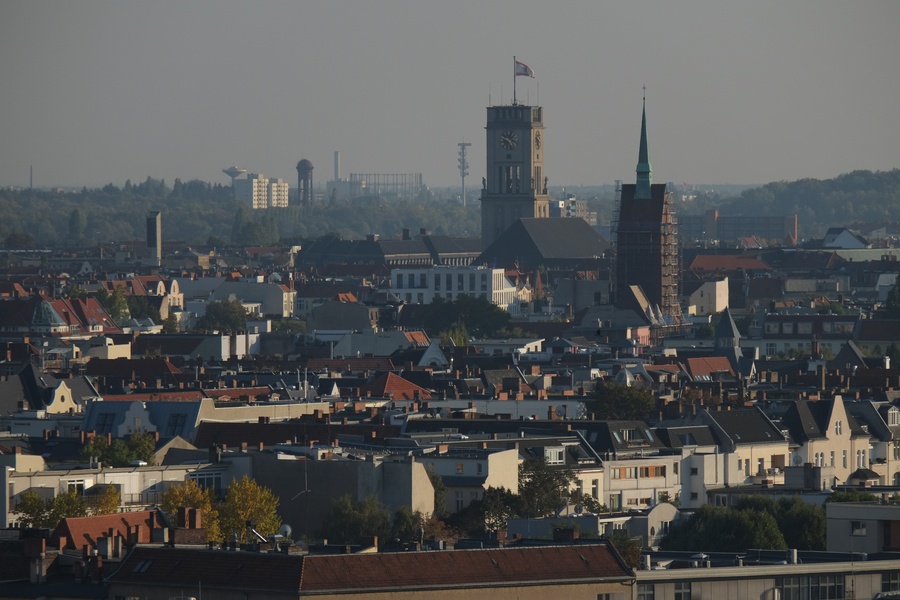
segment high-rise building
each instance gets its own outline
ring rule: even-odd
[[[487,107],[486,146],[486,173],[481,194],[482,210],[482,248],[485,249],[519,218],[549,218],[547,187],[548,180],[543,171],[544,131],[541,106],[512,105]]]
[[[150,264],[154,266],[161,266],[162,254],[162,244],[161,213],[158,211],[150,211],[146,219],[146,233],[147,259]]]
[[[681,314],[678,291],[679,275],[679,261],[676,220],[672,200],[668,194],[666,184],[653,184],[648,150],[645,100],[642,115],[640,144],[635,184],[622,184],[615,228],[616,254],[616,303],[621,306],[629,301],[628,286],[640,286],[651,306],[658,306],[660,314],[668,321],[676,322]]]
[[[266,178],[263,174],[249,173],[245,179],[236,179],[234,183],[235,198],[246,203],[253,209],[279,208],[288,207],[289,186],[284,180],[277,178]]]

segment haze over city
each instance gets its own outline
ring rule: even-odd
[[[422,173],[429,187],[458,185],[457,143],[468,141],[471,183],[484,175],[485,106],[513,101],[513,55],[536,71],[536,79],[516,78],[518,102],[543,105],[547,130],[546,171],[551,184],[585,185],[634,180],[642,97],[646,85],[649,137],[654,181],[751,184],[803,178],[830,178],[855,169],[886,170],[898,167],[900,124],[895,108],[900,89],[895,62],[900,53],[900,3],[822,1],[729,3],[695,0],[680,3],[610,2],[461,1],[440,3],[402,0],[370,2],[54,2],[4,2],[0,8],[0,78],[5,92],[0,107],[0,185],[27,186],[32,165],[35,185],[94,186],[155,178],[229,182],[221,170],[231,164],[295,182],[297,161],[305,157],[315,165],[317,186],[332,176],[332,152],[341,151],[344,173]]]

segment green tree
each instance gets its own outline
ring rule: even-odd
[[[25,527],[34,528],[41,528],[50,527],[49,523],[50,501],[40,497],[37,493],[32,490],[26,490],[19,495],[19,499],[15,506],[15,511],[21,515],[19,519]]]
[[[858,490],[848,490],[846,491],[838,491],[834,492],[827,497],[825,501],[826,503],[837,502],[876,502],[880,499],[875,494]]]
[[[249,539],[248,523],[252,524],[255,529],[263,536],[267,536],[277,533],[282,524],[277,512],[279,499],[270,489],[260,485],[246,475],[239,480],[234,478],[226,490],[225,502],[220,506],[221,529],[229,535],[236,535],[238,540],[242,542]]]
[[[778,500],[777,505],[776,521],[788,547],[803,550],[825,551],[826,547],[826,514],[824,508],[805,502],[799,497],[783,497]]]
[[[174,313],[170,313],[163,321],[162,326],[162,333],[171,334],[178,333],[179,329],[179,325],[178,320]]]
[[[219,513],[213,502],[212,494],[209,489],[203,489],[192,479],[186,479],[183,483],[172,486],[162,494],[160,505],[163,512],[171,516],[177,515],[178,509],[184,507],[199,509],[201,513],[201,521],[206,531],[206,541],[223,541],[219,524]],[[179,526],[186,525],[179,522]]]
[[[79,452],[79,459],[85,462],[95,460],[102,463],[109,450],[109,443],[107,437],[102,435],[95,435],[86,440]]]
[[[55,528],[63,518],[88,516],[88,506],[81,493],[74,489],[70,489],[66,493],[62,493],[56,496],[50,505],[49,514],[49,527]]]
[[[607,420],[644,420],[656,409],[656,403],[653,393],[647,389],[631,387],[615,383],[601,382],[596,389],[593,401],[588,403],[588,410],[595,413],[596,418]]]
[[[558,468],[547,465],[543,459],[529,458],[519,465],[519,480],[520,516],[530,518],[549,516],[554,515],[558,509],[565,505],[571,495],[570,490],[575,479],[574,474],[568,468]]]
[[[84,239],[86,223],[86,219],[83,213],[78,208],[74,208],[70,214],[69,223],[69,239],[71,243],[77,244],[81,244]]]
[[[89,501],[88,506],[91,515],[101,515],[117,513],[121,504],[121,497],[117,487],[114,485],[107,485],[103,492]]]
[[[100,303],[114,321],[120,322],[130,317],[128,300],[124,286],[116,286],[114,291],[111,295],[103,289],[98,293],[97,298]]]
[[[608,539],[626,562],[631,569],[637,569],[640,567],[642,550],[640,538],[634,538],[630,536],[623,530],[616,530]]]
[[[10,249],[32,249],[37,247],[37,244],[33,236],[29,233],[25,233],[16,231],[11,233],[6,237],[5,246]]]
[[[787,549],[786,542],[774,518],[770,512],[752,509],[742,510],[705,505],[688,518],[671,526],[668,534],[663,540],[661,547],[666,550],[701,551],[713,549],[728,552],[743,552],[750,548],[773,549]]]
[[[156,307],[152,305],[146,296],[142,296],[128,295],[126,299],[129,315],[134,318],[149,318],[158,324],[162,321],[159,311]]]
[[[420,530],[424,529],[424,518],[421,512],[412,510],[409,506],[403,506],[396,511],[394,515],[391,531],[391,538],[395,541],[403,543],[418,541]]]
[[[359,543],[361,537],[376,536],[381,540],[386,540],[391,532],[391,516],[387,507],[380,503],[375,496],[370,496],[361,502],[355,502],[348,493],[342,496],[333,502],[326,514],[319,531],[320,536],[334,542],[341,543]]]
[[[131,462],[138,460],[145,462],[149,465],[155,465],[156,439],[154,433],[144,432],[137,432],[130,435],[126,438],[126,443],[129,450]]]
[[[521,498],[503,487],[499,488],[488,487],[480,501],[480,510],[483,515],[483,526],[486,531],[495,532],[506,528],[509,519],[517,517],[520,511]]]
[[[900,283],[899,283],[893,287],[888,294],[885,304],[885,308],[889,317],[892,318],[900,318]]]
[[[428,475],[434,490],[434,515],[439,518],[444,518],[447,514],[447,487],[441,476],[436,473],[433,469],[428,469]]]
[[[200,329],[213,330],[219,330],[229,332],[236,332],[246,329],[247,312],[239,300],[236,299],[232,300],[211,302],[207,307],[205,316],[200,319],[199,323]]]

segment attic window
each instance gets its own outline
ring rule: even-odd
[[[138,564],[134,567],[133,572],[138,573],[143,573],[147,571],[151,565],[153,561],[151,560],[142,560],[137,563]]]
[[[890,426],[895,426],[900,425],[900,411],[892,408],[888,411],[889,423]]]

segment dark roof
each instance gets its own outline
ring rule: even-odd
[[[715,422],[735,444],[743,444],[762,443],[779,441],[784,439],[783,434],[766,416],[760,409],[756,408],[740,409],[703,412],[704,416]]]
[[[560,264],[572,265],[597,260],[610,249],[610,244],[581,218],[529,218],[517,220],[477,258],[476,264],[510,266],[518,262],[521,269],[534,269],[541,265],[548,266]]]
[[[200,423],[193,444],[198,448],[207,448],[216,444],[225,444],[229,447],[238,447],[245,442],[252,447],[260,444],[273,445],[296,439],[298,443],[304,443],[310,440],[316,440],[322,443],[329,443],[343,435],[357,435],[372,439],[373,432],[379,439],[400,436],[400,427],[384,425],[360,425],[333,423],[297,422],[261,423],[230,423],[205,421]]]

